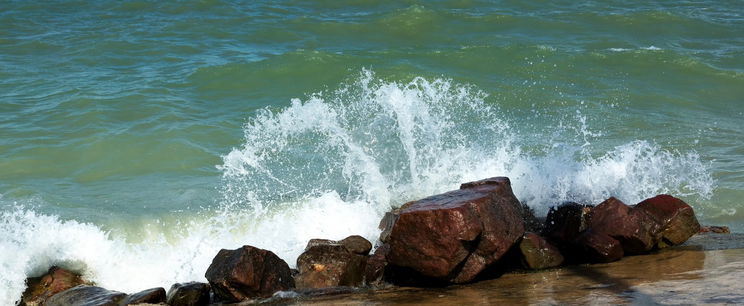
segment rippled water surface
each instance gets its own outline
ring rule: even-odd
[[[40,274],[54,263],[77,269],[106,288],[130,291],[200,279],[217,250],[251,244],[273,250],[291,264],[310,238],[341,238],[353,233],[376,239],[378,219],[390,208],[419,197],[456,188],[463,181],[502,175],[511,177],[516,196],[540,213],[565,199],[594,204],[612,195],[632,204],[658,193],[672,193],[691,203],[703,223],[729,225],[735,231],[744,231],[744,35],[744,4],[739,1],[594,1],[590,2],[456,1],[206,1],[176,2],[147,1],[6,1],[0,4],[0,266],[0,304],[9,304],[20,296],[26,276]]]

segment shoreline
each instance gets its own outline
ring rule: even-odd
[[[519,271],[509,272],[496,279],[484,280],[473,283],[436,288],[395,287],[321,296],[303,296],[281,299],[273,298],[268,300],[251,302],[299,305],[313,305],[424,304],[589,304],[597,303],[628,304],[703,304],[744,303],[744,294],[738,294],[729,289],[738,287],[738,279],[744,275],[744,233],[719,234],[713,233],[702,233],[693,236],[682,245],[665,249],[649,254],[623,257],[620,261],[601,264],[584,264],[537,271]]]

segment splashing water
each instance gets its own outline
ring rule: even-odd
[[[261,111],[244,126],[245,143],[224,156],[222,196],[219,206],[211,210],[195,212],[191,219],[168,225],[177,229],[147,227],[142,241],[133,242],[92,225],[41,214],[25,205],[14,204],[12,209],[0,213],[0,262],[2,266],[0,304],[11,304],[20,297],[26,277],[39,275],[54,263],[85,273],[86,277],[109,289],[130,292],[181,281],[204,280],[203,274],[219,248],[234,248],[247,244],[272,250],[292,266],[310,238],[339,239],[356,233],[374,241],[378,233],[377,224],[384,212],[407,201],[456,188],[462,182],[494,176],[510,176],[516,196],[542,214],[549,206],[567,200],[594,204],[613,195],[631,204],[661,192],[706,199],[713,193],[714,182],[706,166],[695,152],[669,152],[645,140],[634,140],[594,157],[589,154],[590,139],[600,134],[588,131],[586,119],[577,118],[575,143],[548,143],[543,150],[526,150],[517,126],[479,90],[442,79],[429,80],[418,77],[407,83],[381,81],[370,71],[364,70],[358,79],[330,93],[314,94],[304,101],[295,98],[286,109]]]

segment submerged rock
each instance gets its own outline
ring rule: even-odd
[[[471,281],[481,272],[504,255],[524,233],[521,204],[512,193],[509,178],[497,177],[463,184],[460,189],[408,203],[402,207],[397,220],[393,226],[389,238],[390,252],[388,258],[390,265],[411,269],[423,276],[452,283],[463,283]]]
[[[319,288],[343,286],[359,286],[363,285],[365,267],[367,262],[367,255],[371,247],[371,243],[360,236],[351,236],[339,241],[313,239],[308,245],[305,252],[300,255],[297,260],[297,266],[299,273],[295,279],[297,288]]]
[[[56,294],[47,300],[44,304],[46,306],[63,306],[76,305],[117,306],[127,295],[124,293],[105,289],[100,287],[85,285],[80,285]]]
[[[729,234],[731,233],[729,227],[727,226],[701,226],[699,233],[708,233]]]
[[[164,288],[159,287],[157,288],[153,288],[141,291],[140,292],[128,295],[120,304],[121,305],[151,304],[158,304],[166,302],[166,292]]]
[[[558,266],[563,263],[564,258],[558,249],[540,236],[531,232],[527,232],[523,236],[519,245],[522,261],[525,266],[530,269],[544,269]]]
[[[235,250],[222,249],[215,257],[205,274],[216,296],[220,299],[226,301],[239,301],[250,298],[259,297],[269,297],[275,292],[294,288],[294,283],[289,266],[280,258],[270,251],[261,249],[247,245]]]
[[[654,197],[647,199],[637,204],[633,209],[643,211],[660,225],[660,238],[656,247],[661,248],[680,244],[684,242],[700,230],[700,226],[692,208],[686,203],[679,199],[669,195],[658,195]]]
[[[209,293],[210,289],[209,284],[197,282],[189,282],[187,283],[179,283],[173,284],[167,293],[167,304],[173,306],[197,306],[208,305],[210,301]]]
[[[30,306],[41,305],[50,297],[58,293],[82,284],[90,284],[84,281],[80,275],[74,272],[55,266],[51,266],[47,273],[39,277],[28,278],[26,281],[27,288],[23,294],[20,304]]]

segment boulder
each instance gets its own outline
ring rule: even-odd
[[[575,247],[582,251],[579,253],[574,253],[581,257],[582,260],[592,262],[605,263],[619,260],[623,257],[624,253],[621,242],[603,233],[598,233],[588,229],[576,238],[573,243]]]
[[[363,282],[365,268],[367,260],[367,255],[372,245],[365,239],[359,236],[353,236],[343,240],[345,243],[328,240],[321,244],[317,239],[310,242],[305,252],[300,255],[297,260],[297,267],[299,271],[299,275],[295,278],[296,285],[298,289],[309,288],[321,288],[343,286],[361,286]]]
[[[48,299],[44,304],[46,306],[57,306],[80,305],[111,306],[118,306],[121,301],[126,298],[127,294],[119,292],[108,290],[104,288],[87,285],[79,285],[56,294]]]
[[[128,295],[119,305],[124,305],[149,304],[158,304],[166,302],[166,292],[164,288],[159,287],[149,289],[136,293]]]
[[[371,242],[364,238],[360,236],[356,235],[352,235],[339,241],[338,243],[344,246],[348,250],[353,253],[361,255],[368,255],[372,248]]]
[[[558,249],[543,238],[536,234],[531,232],[528,232],[523,235],[521,242],[519,244],[519,248],[523,265],[527,268],[535,270],[540,269],[544,269],[558,266],[563,263],[564,258]]]
[[[567,202],[555,207],[551,207],[548,213],[543,230],[543,236],[560,245],[568,244],[572,242],[583,232],[589,228],[589,217],[593,208],[591,205],[584,205],[573,202]]]
[[[173,306],[197,306],[208,305],[210,301],[210,297],[209,294],[210,288],[209,284],[197,282],[190,282],[186,283],[179,283],[173,284],[167,293],[167,304]]]
[[[248,246],[244,246],[235,250],[222,249],[215,257],[204,275],[209,282],[215,295],[222,300],[235,302],[254,297],[269,297],[275,292],[294,288],[294,283],[289,266],[280,258],[270,251]]]
[[[389,237],[393,227],[399,216],[400,212],[400,208],[385,213],[378,226],[381,231],[379,238],[380,243],[386,243],[389,241]]]
[[[76,286],[89,283],[84,281],[80,275],[76,273],[56,266],[51,266],[47,273],[39,277],[28,278],[26,281],[27,288],[23,294],[20,304],[30,306],[40,305],[50,297],[58,293]]]
[[[659,224],[660,236],[657,247],[662,248],[680,244],[684,242],[700,230],[700,226],[692,208],[686,203],[679,199],[669,195],[657,195],[657,196],[647,199],[637,204],[633,209],[645,212],[652,219]]]
[[[641,211],[632,208],[614,197],[611,197],[593,208],[590,218],[590,227],[593,232],[599,234],[605,234],[617,240],[621,243],[625,254],[641,254],[649,251],[658,243],[661,225]]]
[[[365,283],[369,286],[379,286],[383,284],[385,270],[388,264],[387,259],[390,249],[389,245],[383,244],[377,248],[373,254],[367,259],[367,264],[365,268]]]
[[[524,233],[521,204],[512,193],[509,179],[505,177],[496,177],[479,181],[462,184],[460,189],[414,201],[403,206],[389,236],[390,252],[388,258],[390,264],[415,271],[425,277],[453,283],[463,283],[472,281],[477,275],[504,255]]]

